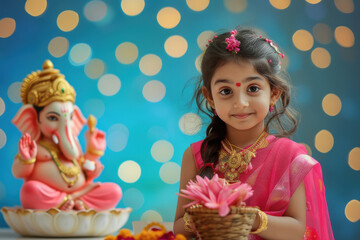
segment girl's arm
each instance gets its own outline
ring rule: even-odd
[[[258,234],[258,236],[268,240],[275,239],[277,240],[288,239],[294,240],[299,239],[299,240],[303,239],[304,234],[306,225],[306,199],[305,192],[304,183],[301,183],[291,198],[289,204],[288,208],[284,214],[284,216],[272,216],[268,215],[268,229]],[[259,224],[258,215],[254,223],[252,231],[257,229]]]
[[[195,161],[193,157],[191,148],[190,147],[185,150],[183,157],[181,168],[180,186],[179,191],[180,193],[180,189],[185,189],[187,184],[190,179],[194,179],[197,173],[196,168]],[[195,234],[190,232],[186,232],[184,229],[184,222],[183,217],[185,212],[183,206],[189,203],[190,201],[192,201],[182,197],[178,197],[177,208],[175,216],[174,225],[174,229],[173,229],[175,234],[182,234],[188,238],[193,237],[195,237]]]

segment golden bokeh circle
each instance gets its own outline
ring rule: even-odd
[[[21,88],[22,83],[20,82],[13,82],[8,88],[7,95],[8,93],[8,97],[12,102],[17,103],[21,103],[21,98],[19,93]]]
[[[318,132],[315,137],[315,146],[318,151],[322,153],[326,153],[330,151],[333,147],[334,143],[334,139],[332,134],[328,131],[326,130],[322,130]]]
[[[131,160],[127,160],[120,165],[118,169],[118,175],[121,180],[127,183],[133,183],[137,181],[141,176],[141,169],[140,165],[136,162]]]
[[[307,51],[311,49],[313,47],[314,41],[313,37],[311,33],[303,29],[300,29],[295,32],[292,37],[293,45],[294,43],[295,47],[302,51]]]
[[[226,9],[229,11],[233,13],[240,13],[244,11],[246,9],[247,5],[247,0],[226,0],[224,1]]]
[[[141,13],[143,10],[145,6],[145,1],[143,0],[122,0],[121,3],[121,8],[124,13],[129,16],[135,16]]]
[[[324,189],[324,184],[321,178],[318,179],[319,190],[322,192]]]
[[[305,1],[311,4],[316,4],[322,1],[320,0],[307,0]]]
[[[310,146],[308,144],[304,143],[299,143],[301,144],[305,147],[308,155],[311,156],[312,156],[312,150]]]
[[[195,66],[198,72],[201,73],[201,63],[203,54],[200,54],[195,60]]]
[[[4,19],[0,19],[0,37],[3,38],[7,38],[11,36],[14,32],[16,28],[16,23],[14,19],[12,18],[2,18]]]
[[[158,12],[157,16],[157,20],[161,27],[168,29],[174,28],[175,27],[179,24],[181,17],[180,13],[174,8],[172,7],[164,7]]]
[[[0,96],[0,117],[5,111],[5,104],[2,98]]]
[[[69,42],[66,38],[62,37],[55,37],[49,42],[48,49],[49,53],[54,57],[58,58],[63,56],[64,55],[65,55],[69,48]]]
[[[345,208],[345,215],[348,220],[352,222],[357,222],[360,218],[360,202],[358,200],[352,199],[354,200],[349,201]]]
[[[338,10],[344,13],[352,13],[354,10],[354,4],[353,0],[334,0],[335,5]]]
[[[176,163],[174,162],[165,162],[161,167],[159,171],[159,174],[162,181],[168,184],[174,184],[178,182],[179,182],[180,178],[181,167]]]
[[[314,49],[311,54],[311,59],[314,65],[319,68],[328,68],[331,63],[331,56],[329,52],[326,49],[319,47],[315,49]]]
[[[84,64],[91,58],[92,52],[91,48],[88,44],[84,43],[78,43],[72,47],[69,53],[69,57],[72,61],[72,64],[75,65],[80,65]]]
[[[336,95],[332,93],[329,93],[323,98],[322,105],[324,111],[327,115],[331,116],[335,116],[341,111],[342,105],[340,98]]]
[[[136,45],[130,42],[125,42],[120,44],[119,44],[115,52],[116,59],[121,63],[126,64],[130,64],[134,62],[137,59],[138,55],[138,49]]]
[[[84,8],[83,12],[87,20],[94,22],[100,21],[106,17],[108,10],[106,3],[100,0],[92,0],[88,2],[87,2]]]
[[[288,8],[291,2],[291,0],[269,0],[270,4],[275,8],[281,10]]]
[[[194,11],[202,11],[207,8],[209,4],[209,0],[186,0],[186,2],[189,8]]]
[[[359,171],[360,169],[360,148],[358,147],[354,147],[350,152],[348,156],[348,163],[350,167],[354,170]]]
[[[142,57],[139,63],[139,67],[142,73],[146,75],[151,76],[155,75],[161,70],[162,66],[162,62],[160,58],[156,55],[152,54],[149,54]]]
[[[172,57],[177,58],[182,57],[186,52],[188,48],[188,44],[186,40],[186,39],[181,36],[177,35],[173,35],[175,36],[171,36],[165,41],[164,48],[167,54]]]
[[[332,40],[332,38],[333,34],[331,29],[327,24],[321,23],[317,23],[313,28],[313,34],[316,40],[321,43],[324,44],[329,44]]]
[[[2,149],[5,145],[7,141],[7,137],[4,131],[0,128],[0,149]]]
[[[353,33],[352,30],[345,26],[340,26],[336,28],[334,33],[335,37],[335,39],[340,46],[349,48],[353,46],[355,42],[355,38]]]
[[[213,31],[205,31],[201,33],[200,33],[197,39],[197,43],[199,47],[201,50],[205,50],[206,46],[209,42],[209,40],[213,39],[213,38],[215,34]]]
[[[118,93],[121,87],[121,81],[116,75],[112,74],[106,74],[102,76],[101,77],[97,83],[100,93],[106,96],[112,96]]]
[[[164,140],[159,140],[152,145],[151,150],[151,155],[155,161],[163,163],[170,161],[173,156],[174,152],[174,148],[172,144],[168,141]]]
[[[182,133],[183,133],[186,135],[194,135],[198,133],[201,129],[202,125],[202,120],[200,116],[198,114],[189,112],[191,113],[187,113],[182,116],[179,121],[179,127]]]
[[[161,82],[157,80],[151,80],[145,84],[143,88],[142,93],[145,99],[150,102],[158,102],[162,100],[165,96],[166,92],[166,88],[164,84]]]
[[[43,14],[47,7],[47,0],[27,0],[25,4],[25,11],[30,15],[35,17],[40,15]]]
[[[85,74],[90,78],[92,79],[96,79],[98,78],[104,73],[105,69],[105,65],[103,61],[99,59],[91,59],[90,61],[86,63],[84,70]]]
[[[67,32],[74,30],[77,26],[79,22],[79,16],[75,11],[69,10],[65,10],[58,15],[57,20],[57,24],[60,30]]]
[[[141,221],[150,222],[163,222],[163,219],[160,214],[156,211],[152,210],[147,210],[149,211],[144,212],[141,217]]]

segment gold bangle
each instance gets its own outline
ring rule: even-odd
[[[186,212],[185,212],[183,217],[184,223],[184,230],[187,232],[194,232],[193,228],[192,230],[191,219],[188,213]]]
[[[20,152],[19,154],[18,152],[17,157],[20,162],[20,163],[25,164],[32,164],[36,162],[36,158],[33,158],[29,160],[25,160],[22,158]]]
[[[88,147],[88,153],[98,156],[103,156],[104,155],[104,151],[96,150],[90,147]]]
[[[249,233],[253,234],[257,234],[266,230],[267,228],[268,223],[268,219],[267,215],[263,212],[264,211],[258,210],[257,214],[259,215],[260,220],[259,227],[254,231]]]

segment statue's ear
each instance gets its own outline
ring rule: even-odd
[[[40,128],[38,122],[38,115],[36,111],[32,105],[30,104],[26,104],[21,107],[15,116],[12,120],[12,123],[19,129],[21,133],[25,134],[26,133],[30,134],[31,138],[36,141],[39,139],[41,132],[40,133]]]
[[[74,136],[78,136],[81,130],[87,121],[86,119],[81,112],[81,110],[75,105],[74,104],[74,109],[72,121],[73,121],[73,126],[72,131],[74,135]]]

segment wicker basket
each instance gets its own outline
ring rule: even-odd
[[[199,237],[203,240],[247,240],[258,210],[257,208],[247,207],[236,207],[232,206],[230,212],[227,216],[223,217],[219,216],[218,209],[211,209],[204,207],[201,205],[194,205],[186,209],[186,211],[189,215],[197,233]]]

